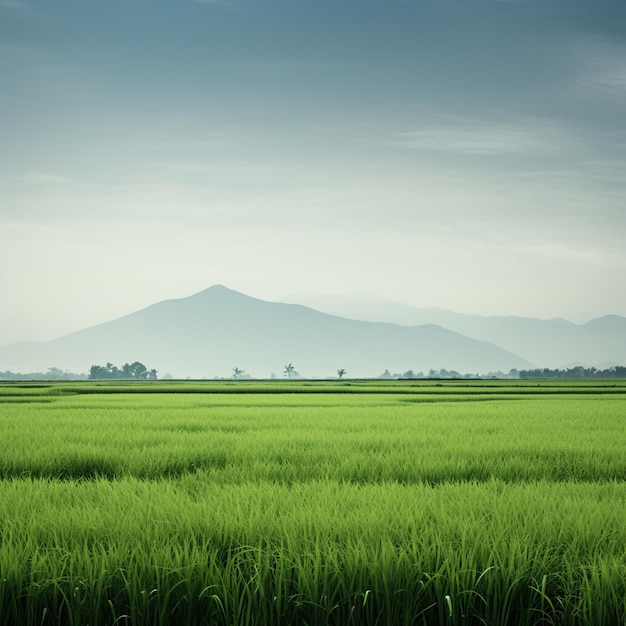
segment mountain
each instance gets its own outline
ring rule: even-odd
[[[138,360],[162,373],[170,372],[177,377],[229,376],[236,365],[255,377],[269,377],[273,372],[281,378],[285,363],[293,363],[303,377],[322,377],[334,375],[338,368],[345,368],[349,376],[376,376],[388,368],[394,372],[415,371],[444,368],[461,372],[483,372],[529,367],[528,362],[496,346],[469,338],[435,325],[408,327],[395,324],[352,320],[320,312],[302,305],[270,302],[253,298],[217,285],[189,297],[160,302],[129,315],[46,342],[12,344],[0,348],[0,371],[44,371],[51,366],[81,372],[87,371],[92,364],[121,363]]]
[[[443,309],[433,307],[425,308],[417,308],[404,303],[368,294],[339,295],[333,294],[311,294],[297,293],[280,298],[280,302],[304,305],[323,312],[351,319],[378,322],[387,322],[410,326],[435,323],[439,325],[444,325],[433,321],[439,317],[443,321],[449,312]]]
[[[609,315],[592,320],[584,324],[575,324],[562,318],[542,319],[514,316],[491,316],[467,315],[436,308],[417,308],[406,304],[367,295],[342,296],[336,295],[317,296],[301,294],[296,294],[280,299],[285,302],[298,303],[332,314],[363,320],[392,322],[408,326],[428,324],[435,324],[466,336],[497,345],[541,367],[561,368],[573,363],[582,363],[588,366],[600,367],[609,363],[626,363],[626,318],[614,315]]]

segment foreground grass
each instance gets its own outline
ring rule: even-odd
[[[10,387],[0,408],[3,448],[0,454],[0,624],[623,624],[626,620],[626,468],[624,461],[626,398],[618,394],[558,385],[559,394],[514,395],[497,386],[438,396],[429,388],[343,393],[290,393],[199,394],[195,383],[192,393],[136,393],[73,393],[58,387]]]
[[[126,615],[135,623],[261,624],[266,623],[378,623],[382,624],[443,623],[623,623],[626,585],[626,526],[623,513],[625,485],[525,484],[511,486],[499,481],[476,484],[407,487],[393,484],[359,486],[320,482],[292,486],[257,484],[208,487],[201,477],[190,476],[173,481],[147,482],[129,478],[113,483],[103,480],[62,484],[39,481],[9,481],[1,489],[3,540],[1,557],[0,613],[8,623],[110,624]]]

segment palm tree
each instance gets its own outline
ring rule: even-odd
[[[342,368],[337,370],[337,374],[340,379],[346,374],[346,370]]]
[[[287,375],[290,380],[294,375],[298,375],[297,371],[296,371],[294,366],[290,363],[286,365],[285,366],[284,375]]]
[[[245,372],[236,366],[234,369],[233,367],[233,378],[236,379],[237,379]]]

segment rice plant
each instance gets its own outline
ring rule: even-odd
[[[557,392],[502,394],[502,386],[475,388],[462,394],[433,394],[427,386],[402,384],[402,391],[362,392],[302,391],[243,393],[201,393],[202,384],[190,383],[191,394],[177,383],[175,393],[113,390],[86,385],[77,392],[0,391],[0,424],[3,444],[0,459],[0,624],[286,624],[520,624],[618,624],[626,621],[626,461],[626,397],[621,393],[557,386]]]

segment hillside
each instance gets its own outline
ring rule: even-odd
[[[609,315],[595,319],[584,324],[575,324],[562,318],[542,319],[517,316],[483,316],[462,314],[436,308],[417,308],[406,304],[372,296],[360,295],[349,296],[297,294],[280,299],[286,302],[303,304],[328,313],[363,320],[392,322],[407,326],[435,324],[469,337],[497,345],[541,367],[564,367],[574,363],[580,363],[590,366],[601,367],[611,364],[626,363],[626,318],[614,315]]]
[[[12,344],[0,348],[0,371],[44,371],[51,366],[81,372],[87,371],[91,365],[139,360],[160,373],[170,372],[176,377],[198,377],[229,376],[236,365],[255,377],[269,377],[273,372],[281,378],[285,363],[292,362],[303,377],[333,376],[338,368],[345,368],[349,376],[376,376],[386,369],[397,372],[446,368],[463,372],[484,372],[529,367],[530,363],[494,345],[469,338],[435,325],[408,327],[390,323],[357,321],[326,314],[301,305],[269,302],[253,298],[218,285],[186,298],[162,301],[132,314],[46,342]]]

